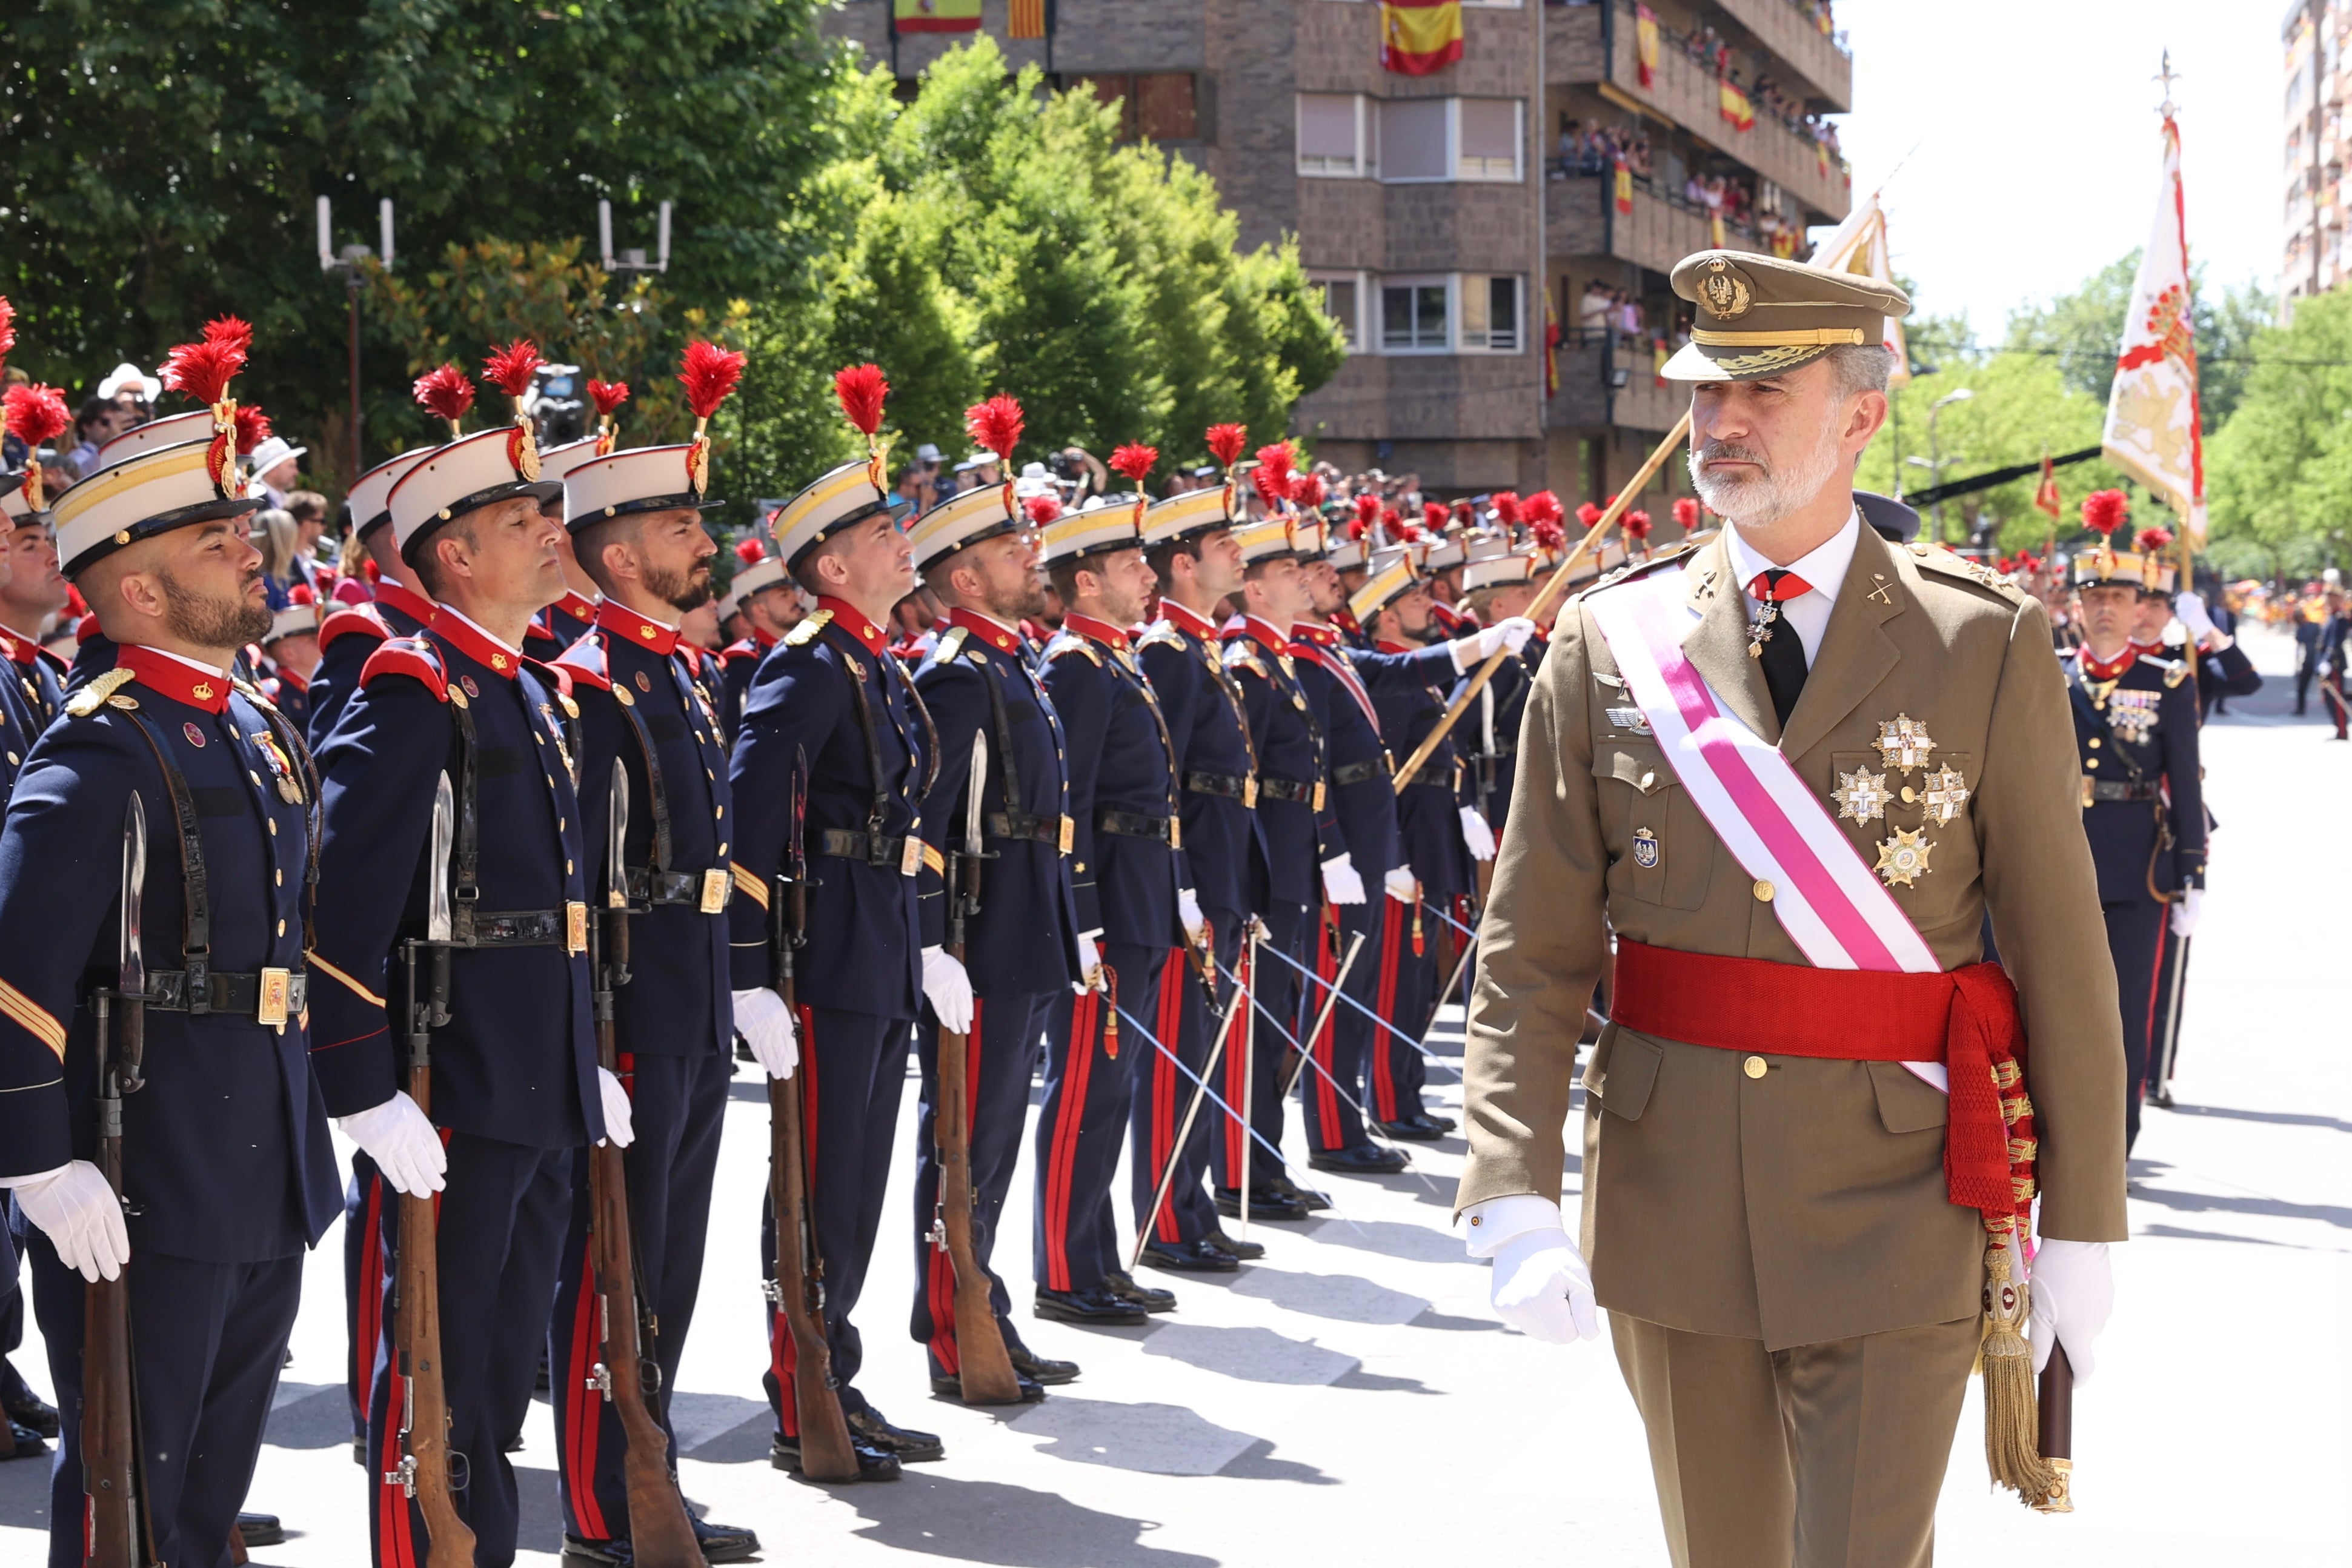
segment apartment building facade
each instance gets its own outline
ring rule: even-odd
[[[1417,473],[1431,494],[1553,488],[1570,502],[1604,495],[1637,466],[1683,406],[1652,372],[1677,339],[1667,272],[1679,257],[1716,243],[1754,250],[1797,247],[1805,226],[1842,219],[1851,200],[1843,166],[1805,120],[1850,107],[1851,59],[1825,26],[1826,0],[1549,4],[1538,0],[1464,0],[1460,59],[1425,76],[1383,69],[1376,0],[1048,0],[1041,37],[1013,37],[1016,9],[1037,32],[1035,0],[983,0],[981,22],[1015,65],[1036,63],[1058,87],[1085,85],[1124,102],[1127,127],[1209,171],[1251,247],[1291,232],[1351,351],[1340,373],[1298,405],[1294,430],[1342,468]],[[908,81],[961,35],[893,29],[891,0],[851,0],[827,22]],[[1745,130],[1729,119],[1727,80],[1754,110]],[[1675,465],[1656,489],[1686,490]],[[1547,302],[1560,338],[1547,356]],[[1591,313],[1601,290],[1612,298],[1606,320]],[[1611,146],[1629,154],[1622,180]]]
[[[2346,247],[2344,109],[2352,89],[2345,44],[2352,32],[2352,0],[2293,0],[2283,24],[2284,126],[2284,232],[2281,279],[2282,303],[2289,310],[2294,298],[2325,292],[2346,281],[2352,259]]]

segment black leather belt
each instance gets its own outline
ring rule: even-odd
[[[929,864],[934,871],[944,871],[944,859],[915,836],[873,836],[851,830],[826,829],[819,836],[819,853],[898,870],[900,875],[913,876],[921,866]]]
[[[2084,805],[2095,802],[2149,802],[2158,798],[2158,785],[2153,782],[2128,782],[2094,781],[2086,779],[2084,784]]]
[[[1039,817],[1024,812],[1016,818],[1003,813],[988,814],[984,820],[985,830],[988,836],[999,838],[1034,842],[1055,847],[1060,853],[1068,853],[1072,846],[1072,824],[1068,816]]]
[[[1378,756],[1335,767],[1332,772],[1331,782],[1334,787],[1345,787],[1377,778],[1393,777],[1392,760],[1384,752]]]
[[[687,906],[711,915],[724,911],[730,899],[733,883],[730,872],[719,868],[698,872],[677,871],[656,871],[647,867],[630,866],[625,868],[625,888],[631,900],[654,905]]]
[[[473,947],[557,946],[572,951],[584,951],[584,937],[575,942],[572,927],[571,907],[583,910],[582,930],[584,934],[584,904],[556,910],[509,911],[477,911],[473,917]]]
[[[255,973],[208,972],[205,1006],[193,1011],[235,1016],[264,1024],[280,1025],[306,1011],[308,974],[299,971],[277,969]],[[186,971],[149,971],[146,1006],[159,1011],[190,1012]]]
[[[1098,831],[1113,835],[1148,838],[1175,847],[1181,845],[1181,828],[1172,818],[1157,817],[1113,809],[1104,809],[1098,813],[1097,825]]]
[[[1320,791],[1318,784],[1270,777],[1261,777],[1258,781],[1259,793],[1264,798],[1314,805]]]
[[[1247,775],[1232,775],[1202,772],[1188,772],[1184,777],[1184,787],[1194,793],[1220,795],[1239,800],[1245,805],[1254,805],[1256,795],[1256,781]]]

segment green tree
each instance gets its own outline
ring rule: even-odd
[[[2263,328],[2253,341],[2254,360],[2237,414],[2206,446],[2214,563],[2228,574],[2284,575],[2344,562],[2349,554],[2347,523],[2352,522],[2352,294],[2338,290],[2298,301],[2291,326]]]
[[[2077,289],[2040,304],[2029,304],[2011,312],[2004,346],[2011,351],[2042,354],[2056,359],[2068,387],[2087,394],[2104,406],[2108,396],[2140,257],[2137,248],[2095,273]],[[2207,433],[2217,431],[2237,408],[2246,376],[2252,367],[2252,339],[2276,317],[2275,295],[2251,280],[2223,290],[2207,288],[2203,268],[2192,268],[2193,324],[2199,358],[2200,414]]]

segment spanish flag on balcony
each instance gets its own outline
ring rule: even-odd
[[[982,0],[893,0],[893,28],[898,34],[976,32],[982,27]]]
[[[1460,0],[1382,0],[1381,65],[1391,73],[1424,76],[1460,60],[1463,47],[1463,26]]]
[[[1624,158],[1621,154],[1615,159],[1613,186],[1615,210],[1619,215],[1630,216],[1633,209],[1633,187],[1629,167]]]
[[[1721,118],[1741,132],[1751,129],[1754,123],[1754,115],[1750,100],[1745,91],[1728,77],[1719,78],[1719,112]]]
[[[1544,343],[1545,395],[1549,398],[1559,392],[1559,375],[1557,352],[1562,334],[1555,310],[1550,289],[1547,286],[1544,291],[1546,326]]]
[[[1645,4],[1637,4],[1635,27],[1637,70],[1640,86],[1645,89],[1653,88],[1659,58],[1659,26],[1654,12]]]

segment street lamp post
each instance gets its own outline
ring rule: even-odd
[[[1927,416],[1928,437],[1930,446],[1930,461],[1937,485],[1941,485],[1941,462],[1937,433],[1937,416],[1946,405],[1973,399],[1973,389],[1963,386],[1931,403]],[[1934,507],[1937,542],[1948,542],[1943,501],[1939,497]]]
[[[317,200],[318,255],[322,272],[341,274],[346,286],[348,300],[348,356],[350,388],[350,482],[355,482],[362,469],[362,443],[361,405],[359,306],[364,281],[364,264],[373,253],[367,245],[350,245],[336,252],[331,241],[331,198],[321,195]],[[386,272],[394,266],[394,203],[385,197],[379,204],[381,261]]]

